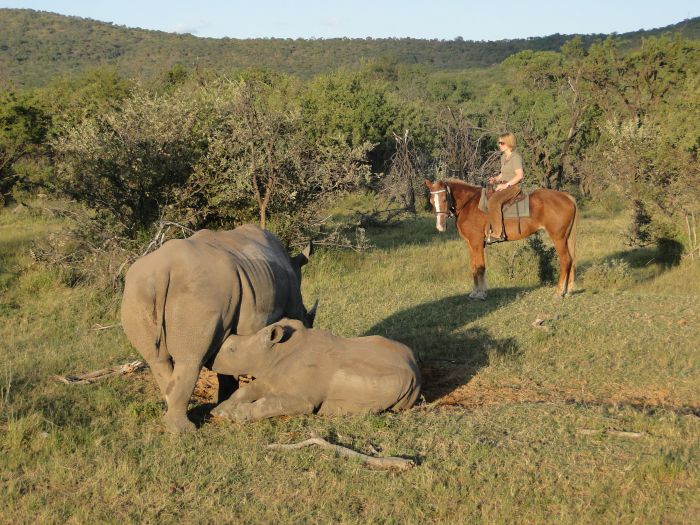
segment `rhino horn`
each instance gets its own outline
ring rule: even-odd
[[[300,268],[308,263],[309,259],[313,252],[313,244],[310,240],[305,249],[299,254],[292,258],[297,267]]]
[[[312,307],[306,314],[305,324],[308,328],[312,328],[315,318],[317,312],[317,308],[319,303],[319,299],[317,298]]]

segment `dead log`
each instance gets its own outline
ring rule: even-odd
[[[136,361],[122,365],[119,365],[79,375],[58,376],[53,376],[54,379],[69,385],[78,384],[90,384],[102,379],[116,375],[122,375],[131,373],[145,369],[147,365],[141,361]]]

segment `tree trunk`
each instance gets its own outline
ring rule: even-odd
[[[259,210],[259,215],[260,227],[263,229],[267,228],[266,227],[266,206],[261,204]]]

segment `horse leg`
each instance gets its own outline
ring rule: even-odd
[[[480,241],[467,241],[470,253],[470,263],[472,275],[474,283],[474,288],[468,296],[473,299],[486,300],[487,288],[485,276],[485,264],[484,243],[482,238]]]
[[[575,280],[575,266],[572,261],[572,263],[570,266],[569,275],[568,273],[567,291],[567,295],[571,294],[574,290]]]
[[[572,262],[573,260],[569,251],[566,239],[562,238],[555,240],[553,239],[555,248],[557,252],[560,263],[560,276],[557,288],[556,295],[563,297],[567,294],[570,276],[573,272]]]

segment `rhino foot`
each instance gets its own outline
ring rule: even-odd
[[[181,433],[194,431],[196,427],[187,417],[186,415],[182,416],[174,416],[168,413],[163,417],[163,422],[167,430],[172,433]]]
[[[220,405],[215,406],[211,411],[211,415],[214,417],[221,418],[226,418],[227,416],[227,410]]]
[[[241,405],[233,406],[234,407],[218,405],[211,412],[212,415],[219,418],[228,419],[238,421],[246,421],[250,420],[250,411],[245,409],[245,407]]]

